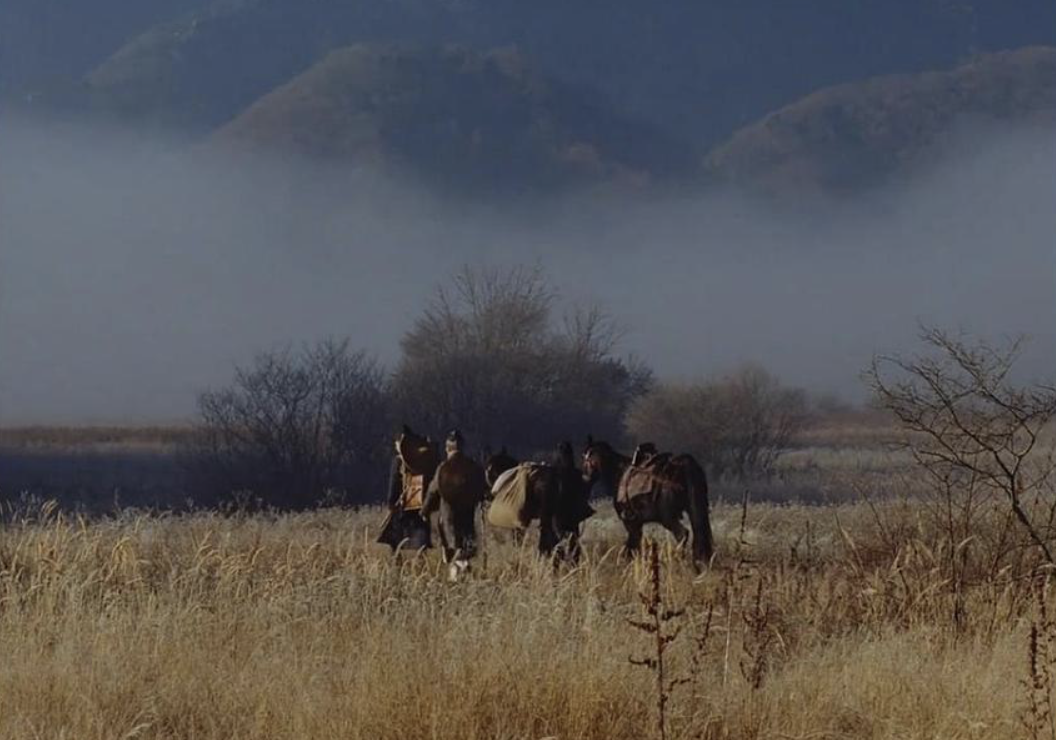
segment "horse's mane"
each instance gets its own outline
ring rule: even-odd
[[[629,463],[630,458],[617,451],[611,444],[606,441],[589,438],[584,448],[584,456],[591,454],[597,454],[617,462]]]

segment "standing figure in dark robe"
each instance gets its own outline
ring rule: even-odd
[[[415,434],[409,427],[405,426],[395,442],[395,453],[390,470],[390,479],[387,499],[389,513],[377,541],[389,545],[395,551],[399,549],[419,550],[431,547],[431,527],[425,512],[425,498],[440,460],[435,445],[428,438]]]

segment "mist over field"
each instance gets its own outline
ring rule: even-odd
[[[592,191],[503,205],[444,198],[390,175],[297,162],[233,157],[221,150],[120,131],[22,119],[4,121],[0,137],[0,424],[76,422],[166,422],[191,417],[199,390],[227,382],[234,364],[249,360],[256,351],[332,335],[344,336],[388,362],[395,358],[399,339],[438,283],[464,263],[540,265],[559,287],[563,303],[600,302],[628,327],[624,348],[646,359],[662,377],[696,377],[757,360],[790,383],[859,400],[864,395],[857,375],[874,351],[910,347],[920,320],[996,337],[1023,332],[1033,337],[1025,362],[1027,372],[1051,375],[1056,362],[1053,304],[1056,293],[1056,131],[1041,128],[963,129],[938,162],[910,180],[869,195],[842,200],[766,201],[722,190],[658,194]]]

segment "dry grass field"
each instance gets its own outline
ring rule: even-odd
[[[50,506],[18,510],[0,530],[0,738],[298,738],[477,740],[767,739],[800,740],[1054,737],[1052,675],[1056,668],[1056,628],[1043,571],[999,499],[976,501],[967,520],[953,521],[942,499],[929,498],[906,457],[884,450],[892,429],[861,415],[816,427],[780,464],[764,494],[803,490],[826,505],[737,503],[733,487],[712,508],[718,552],[711,569],[699,576],[690,569],[662,530],[648,530],[656,557],[621,558],[622,526],[606,504],[584,527],[585,557],[575,568],[542,562],[534,553],[535,531],[519,546],[505,533],[490,532],[469,576],[452,583],[438,553],[392,555],[373,540],[384,513],[377,507],[280,516],[153,515],[131,512],[112,518],[81,519]],[[181,430],[21,430],[0,433],[0,444],[27,451],[173,449]]]
[[[84,522],[49,513],[0,531],[0,738],[433,738],[438,739],[659,738],[655,669],[631,663],[655,654],[656,636],[630,624],[648,614],[651,572],[647,560],[622,562],[616,557],[621,525],[606,509],[586,527],[587,556],[578,568],[555,568],[492,532],[469,578],[452,584],[436,553],[394,558],[371,541],[382,512],[366,509],[277,517],[223,518],[208,514]],[[943,573],[943,554],[917,505],[895,502],[824,507],[716,505],[713,518],[720,552],[711,571],[695,577],[657,531],[664,635],[681,630],[665,651],[666,738],[1029,738],[1030,626],[1040,620],[1029,580],[1015,579],[1025,560],[990,578],[968,579],[958,596]],[[1046,631],[1042,623],[1033,681],[1045,683]]]

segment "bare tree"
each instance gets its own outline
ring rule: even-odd
[[[403,415],[414,425],[439,432],[452,427],[461,428],[480,444],[506,445],[529,452],[550,448],[560,440],[590,433],[612,437],[622,432],[622,417],[629,403],[647,387],[651,375],[640,362],[615,356],[620,332],[609,316],[598,307],[576,311],[558,322],[554,317],[555,292],[538,269],[515,268],[507,270],[465,267],[437,290],[435,297],[401,342],[403,355],[394,377],[394,387]]]
[[[1055,512],[1051,494],[1053,459],[1052,439],[1046,439],[1056,412],[1056,389],[1047,385],[1015,385],[1010,377],[1023,345],[1022,337],[1002,346],[955,337],[937,328],[924,328],[920,337],[930,351],[914,357],[876,356],[866,375],[880,405],[893,413],[905,431],[904,446],[937,488],[951,496],[958,490],[966,494],[957,505],[965,516],[964,505],[978,506],[976,491],[980,488],[1005,500],[1012,517],[1049,563],[1054,563],[1051,545]]]
[[[759,366],[747,365],[731,375],[715,380],[692,384],[668,384],[657,388],[633,404],[627,419],[628,431],[638,440],[648,439],[668,449],[688,450],[707,464],[714,475],[742,479],[770,475],[779,456],[785,452],[810,419],[806,394],[801,390],[784,386],[772,375]]]
[[[357,487],[374,484],[380,491],[380,473],[389,421],[384,375],[376,362],[362,353],[350,351],[347,341],[327,340],[296,353],[288,351],[259,354],[249,368],[236,368],[234,382],[227,388],[204,393],[199,397],[200,422],[187,460],[198,484],[211,489],[218,498],[240,493],[281,508],[304,508],[328,496],[345,497]]]

